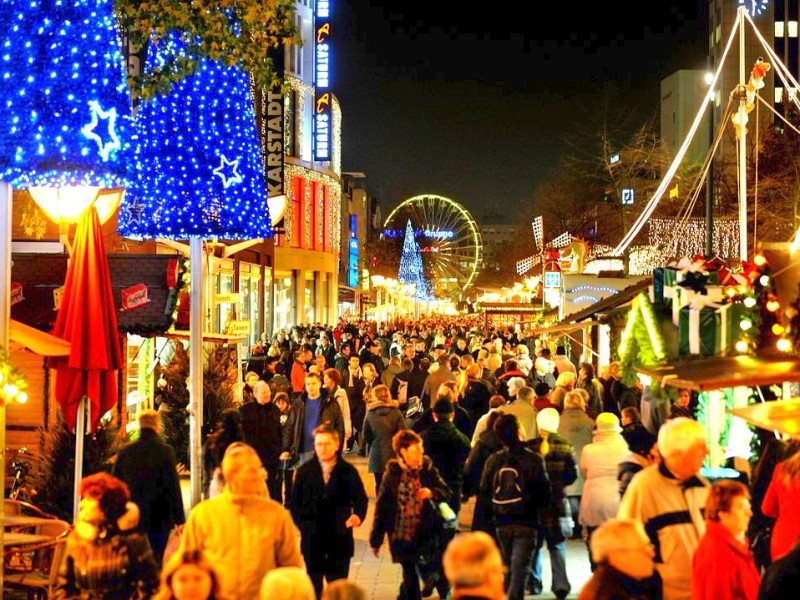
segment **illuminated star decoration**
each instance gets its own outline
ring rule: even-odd
[[[131,161],[128,153],[132,128],[131,101],[117,23],[112,0],[3,0],[0,12],[0,29],[6,33],[0,43],[0,128],[0,178],[18,189],[30,187],[96,186],[103,188],[128,187]]]
[[[99,148],[99,153],[103,160],[107,161],[111,152],[118,151],[121,147],[120,140],[116,132],[116,124],[117,114],[116,109],[112,107],[108,110],[103,110],[98,101],[93,100],[88,102],[91,113],[91,121],[80,130],[85,137],[96,142]],[[107,121],[107,132],[109,140],[104,142],[103,138],[96,131],[101,121]]]
[[[139,224],[141,221],[142,213],[145,207],[144,204],[139,203],[134,197],[130,202],[126,203],[120,210],[119,221],[130,225],[133,224]]]
[[[238,158],[230,162],[222,153],[221,158],[220,166],[214,169],[213,172],[215,175],[219,176],[222,181],[224,188],[227,189],[231,186],[242,182],[243,178],[238,172],[239,159]],[[230,175],[225,174],[229,171]]]

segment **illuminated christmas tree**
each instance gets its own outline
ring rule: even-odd
[[[0,16],[0,26],[4,32],[0,73],[3,83],[0,87],[0,177],[16,187],[41,186],[53,187],[70,186],[124,187],[127,183],[127,151],[131,104],[112,0],[4,0]]]
[[[158,96],[140,105],[135,124],[135,176],[120,212],[118,231],[127,237],[186,239],[191,236],[226,239],[270,238],[272,230],[267,204],[267,192],[247,74],[237,67],[228,67],[215,61],[203,60],[197,72],[176,84],[167,96]],[[145,69],[153,69],[182,49],[175,43],[165,43],[149,51]]]
[[[398,281],[403,284],[415,286],[414,298],[421,300],[425,300],[430,299],[430,294],[428,288],[428,284],[425,279],[422,259],[419,247],[415,239],[413,227],[410,220],[408,219],[404,240],[398,276]]]

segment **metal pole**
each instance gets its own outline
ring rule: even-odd
[[[202,238],[193,235],[190,239],[190,264],[191,274],[190,283],[191,287],[190,302],[190,345],[189,350],[190,372],[190,443],[189,441],[191,503],[192,507],[201,501],[202,447],[203,399],[203,362],[204,284],[204,269],[205,265]]]
[[[84,395],[80,400],[77,415],[75,432],[76,438],[75,453],[74,476],[73,503],[73,523],[77,522],[80,499],[80,485],[83,475],[83,465],[84,445],[86,429],[86,416],[88,401],[88,397]]]
[[[739,25],[739,71],[740,85],[739,89],[740,97],[738,116],[740,125],[739,132],[739,150],[738,154],[739,184],[738,192],[739,208],[740,243],[740,258],[743,262],[748,258],[747,242],[747,202],[746,158],[746,126],[745,122],[747,118],[745,84],[745,26]],[[744,23],[744,7],[739,6],[740,23]]]
[[[711,258],[714,252],[713,247],[713,156],[709,156],[709,164],[706,182],[706,201],[705,208],[706,230],[706,257]],[[709,96],[706,100],[707,104],[706,108],[709,112],[708,121],[708,152],[710,153],[714,143],[714,90],[710,90]],[[713,73],[713,57],[710,53],[707,59],[707,64],[709,73]]]
[[[0,181],[0,346],[7,351],[9,344],[10,298],[11,274],[11,221],[12,187],[7,181]],[[6,413],[5,403],[0,401],[0,475],[0,487],[3,499],[5,496],[5,479]],[[0,597],[4,597],[3,588],[3,561],[0,559]],[[0,528],[0,556],[4,555],[4,528]],[[4,503],[0,503],[0,518],[4,517]]]

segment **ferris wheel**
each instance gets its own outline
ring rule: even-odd
[[[423,262],[425,276],[431,283],[435,298],[457,300],[462,298],[474,281],[480,269],[482,256],[482,243],[478,226],[468,211],[458,203],[446,197],[435,195],[419,195],[406,200],[392,210],[386,219],[381,237],[385,240],[395,240],[401,249],[408,221],[410,220]]]

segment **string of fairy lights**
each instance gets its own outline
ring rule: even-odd
[[[139,106],[133,142],[135,148],[134,177],[123,204],[123,214],[130,214],[127,204],[137,203],[138,218],[118,223],[118,231],[125,237],[186,239],[192,236],[225,239],[247,239],[272,237],[272,228],[267,203],[267,195],[253,105],[250,96],[248,75],[242,69],[203,59],[197,72],[174,85],[169,94],[155,97]],[[174,39],[149,52],[145,70],[157,68],[167,54],[180,51],[179,43]]]

